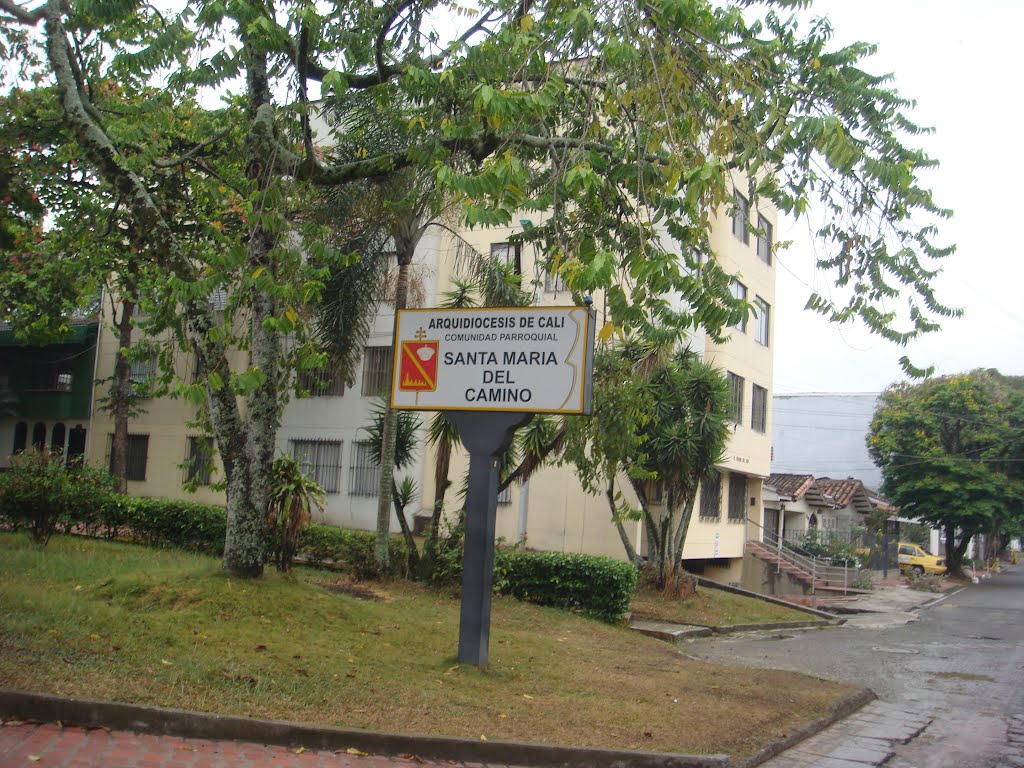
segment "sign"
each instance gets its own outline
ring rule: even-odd
[[[593,310],[586,307],[533,307],[446,310],[440,309],[399,310],[395,316],[394,371],[390,405],[395,409],[536,412],[588,414],[590,410],[595,322]]]

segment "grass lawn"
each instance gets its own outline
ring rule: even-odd
[[[453,597],[403,582],[351,586],[336,574],[304,570],[289,578],[272,573],[253,583],[226,578],[213,558],[75,538],[55,537],[44,551],[33,548],[23,534],[0,534],[0,682],[12,688],[213,712],[381,730],[566,744],[745,755],[801,722],[825,713],[830,702],[853,688],[791,673],[721,666],[687,659],[670,645],[563,612],[497,598],[493,609],[489,668],[484,671],[456,664],[459,604]]]
[[[800,611],[761,600],[708,587],[699,588],[693,597],[683,600],[667,598],[652,589],[638,590],[631,603],[634,618],[707,626],[721,626],[806,621],[816,617]]]

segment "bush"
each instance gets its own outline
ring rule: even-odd
[[[311,566],[331,565],[350,573],[357,579],[374,578],[377,573],[375,554],[375,533],[370,531],[360,531],[337,528],[325,525],[314,524],[300,534],[297,556],[304,559]],[[390,560],[393,569],[403,569],[398,575],[407,576],[404,570],[408,561],[408,554],[405,543],[401,538],[391,537],[390,542]]]
[[[101,508],[113,494],[117,483],[107,472],[82,465],[66,466],[63,454],[32,450],[12,456],[9,471],[0,474],[0,515],[14,528],[25,527],[36,543],[45,546],[60,521],[73,525],[79,523],[87,525],[99,516]]]
[[[156,498],[139,498],[115,495],[102,507],[100,523],[106,528],[106,536],[111,537],[129,533],[135,539],[152,546],[166,546],[218,555],[223,553],[226,528],[226,511],[220,507],[184,500]]]
[[[924,573],[918,574],[914,572],[910,572],[908,576],[908,584],[910,588],[919,591],[938,593],[942,592],[944,588],[944,579],[942,575]]]
[[[303,473],[301,466],[297,460],[290,456],[282,454],[273,461],[272,481],[266,519],[272,559],[280,573],[290,571],[303,532],[310,527],[314,507],[322,513],[325,492],[320,485]]]
[[[568,553],[504,553],[496,554],[496,583],[502,593],[535,603],[577,611],[609,623],[617,623],[627,614],[637,579],[636,571],[631,564],[605,557]]]

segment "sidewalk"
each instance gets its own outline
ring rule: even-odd
[[[459,768],[473,768],[482,764],[426,761],[411,755],[406,758],[387,758],[342,752],[310,751],[242,742],[190,739],[68,726],[50,723],[20,723],[9,721],[0,729],[0,768],[28,768],[32,766],[60,768],[407,768],[414,766],[455,766]]]

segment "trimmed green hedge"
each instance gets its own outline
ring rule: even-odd
[[[186,500],[155,498],[141,498],[116,495],[100,511],[100,521],[106,536],[113,538],[127,533],[149,546],[166,546],[219,555],[223,553],[226,527],[226,511],[220,507]]]
[[[313,524],[300,535],[297,555],[312,567],[331,565],[350,573],[358,579],[371,578],[376,575],[375,550],[376,534],[370,531],[344,529],[320,524]],[[390,560],[392,571],[402,576],[408,560],[408,551],[402,538],[390,537]]]
[[[495,567],[496,591],[530,602],[577,611],[609,623],[617,623],[627,614],[637,579],[637,572],[630,563],[599,556],[569,553],[506,553],[496,554]]]

